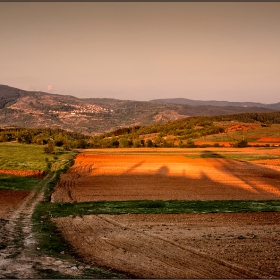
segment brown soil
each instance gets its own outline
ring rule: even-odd
[[[36,170],[18,170],[10,169],[12,170],[6,169],[0,169],[0,174],[14,175],[19,176],[28,177],[39,178],[43,178],[45,176],[45,172],[44,171]]]
[[[243,131],[247,131],[249,130],[258,128],[258,126],[254,125],[247,125],[241,124],[243,125],[239,124],[235,124],[237,125],[233,125],[227,128],[226,131],[227,132]]]
[[[280,166],[280,159],[266,159],[262,160],[254,160],[253,163],[262,164],[269,165],[273,165]]]
[[[112,215],[95,215],[80,217],[70,217],[54,219],[64,236],[73,246],[77,254],[89,264],[95,264],[124,272],[139,278],[225,278],[280,278],[280,272],[280,213],[228,213],[224,214],[194,214],[144,215],[140,214]]]
[[[153,155],[149,156],[139,155],[91,155],[79,154],[76,159],[74,166],[70,168],[66,174],[62,175],[52,196],[52,202],[79,202],[105,200],[115,201],[120,200],[142,200],[146,199],[157,200],[213,200],[246,199],[259,200],[280,198],[280,169],[276,166],[269,168],[262,165],[223,159],[222,158],[188,159],[183,156],[173,156]]]
[[[21,190],[0,190],[0,218],[7,219],[5,218],[9,217],[11,212],[12,212],[21,205],[24,201],[31,193],[32,192]]]

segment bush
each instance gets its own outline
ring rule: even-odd
[[[53,153],[54,149],[54,142],[51,140],[50,139],[44,149],[44,152],[49,154]]]
[[[153,143],[151,139],[147,139],[149,140],[146,140],[146,147],[153,147]]]
[[[246,140],[241,140],[237,142],[234,146],[235,147],[241,148],[246,147],[248,147],[248,141]]]

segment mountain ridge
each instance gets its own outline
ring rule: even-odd
[[[192,116],[207,115],[229,114],[249,112],[264,112],[274,110],[270,108],[260,107],[217,106],[207,105],[203,103],[199,105],[177,104],[162,102],[141,101],[129,100],[122,100],[110,98],[80,98],[69,95],[62,95],[37,91],[27,91],[5,85],[0,85],[0,128],[11,127],[36,128],[56,128],[88,135],[96,135],[115,130],[120,128],[134,126],[142,126],[154,124],[159,124]]]
[[[280,102],[267,104],[256,102],[237,102],[227,101],[209,100],[205,101],[201,100],[195,100],[184,98],[166,98],[164,99],[156,99],[150,100],[151,102],[162,103],[176,104],[187,105],[197,106],[198,105],[223,106],[246,107],[259,107],[272,109],[276,109],[280,110]]]

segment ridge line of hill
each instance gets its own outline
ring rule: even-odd
[[[162,102],[123,100],[108,98],[79,98],[74,96],[54,94],[38,91],[27,91],[4,85],[0,85],[0,128],[16,127],[29,128],[48,128],[61,129],[93,136],[123,128],[133,126],[145,126],[165,123],[169,121],[178,120],[193,116],[202,116],[221,115],[254,112],[264,112],[280,110],[280,102],[279,108],[257,107],[224,106],[200,105],[177,104]]]

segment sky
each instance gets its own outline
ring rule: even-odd
[[[229,101],[273,103],[280,102],[280,2],[0,2],[0,84],[24,89],[71,95],[83,98],[110,98],[145,101],[161,98],[185,98],[199,100],[224,100]]]

